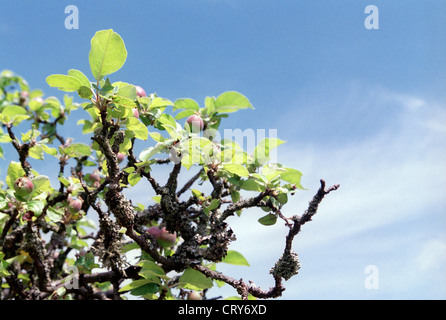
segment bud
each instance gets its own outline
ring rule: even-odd
[[[143,88],[139,86],[135,86],[137,95],[139,97],[146,97],[146,93],[144,89]]]
[[[171,247],[175,244],[176,238],[176,233],[170,233],[169,230],[168,232],[164,226],[160,231],[161,232],[159,236],[157,238],[157,242],[163,247]]]
[[[202,119],[199,115],[195,115],[195,114],[188,117],[188,119],[186,121],[186,126],[188,126],[191,132],[196,133],[200,132],[204,128],[204,124]]]
[[[68,210],[72,213],[77,213],[82,209],[83,201],[80,199],[70,199],[68,205]]]
[[[118,163],[120,163],[125,159],[126,155],[127,154],[122,153],[118,153],[117,156]]]
[[[188,292],[187,296],[187,300],[202,300],[202,297],[200,293],[199,292],[191,291],[189,292]]]
[[[32,211],[27,211],[23,216],[23,220],[27,221],[31,221],[33,216],[34,216],[34,212]]]

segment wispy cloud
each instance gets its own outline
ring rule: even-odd
[[[303,184],[310,190],[298,193],[289,203],[284,211],[285,215],[301,214],[317,188],[319,179],[324,178],[329,184],[340,183],[342,187],[325,199],[313,221],[304,227],[302,233],[295,241],[305,270],[287,285],[286,298],[398,298],[446,297],[446,277],[443,271],[446,266],[443,250],[446,240],[442,231],[446,225],[445,211],[446,171],[446,136],[445,105],[419,97],[394,92],[380,88],[365,88],[365,95],[355,94],[356,99],[343,103],[343,108],[348,109],[355,105],[370,103],[363,100],[364,95],[372,98],[375,108],[380,112],[387,106],[392,106],[392,121],[387,121],[385,113],[374,117],[374,121],[384,118],[382,122],[376,123],[376,130],[353,142],[347,139],[334,141],[327,144],[300,141],[281,146],[279,154],[281,161],[299,168],[304,174]],[[249,271],[240,268],[235,271],[237,275],[243,275],[267,286],[273,284],[266,273],[283,250],[283,226],[265,227],[253,226],[261,212],[246,213],[240,218],[233,218],[233,227],[240,240],[234,247],[242,251],[253,264]],[[381,288],[373,293],[364,289],[364,268],[368,264],[376,265],[381,271]],[[420,287],[433,289],[430,291],[419,291]],[[337,127],[343,123],[331,123]],[[423,274],[429,269],[429,276]]]

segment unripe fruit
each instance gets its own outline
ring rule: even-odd
[[[81,199],[70,199],[68,204],[68,208],[71,213],[75,213],[79,212],[82,208],[83,202]]]
[[[90,174],[90,179],[95,182],[99,182],[101,179],[100,175],[97,173],[95,172]]]
[[[194,115],[196,114],[189,116],[187,120],[186,121],[186,125],[189,126],[191,132],[195,133],[199,132],[204,129],[204,124],[202,118],[198,115]]]
[[[118,163],[120,163],[125,159],[126,155],[127,154],[122,153],[118,153],[117,156]]]
[[[17,195],[22,196],[20,197],[25,197],[32,193],[34,187],[32,182],[31,181],[31,180],[26,177],[20,177],[22,178],[18,178],[14,183],[14,189]]]
[[[202,300],[202,297],[200,293],[193,291],[189,292],[188,292],[187,296],[187,300]]]
[[[135,86],[137,95],[139,97],[146,97],[146,93],[144,89],[143,88],[139,86]]]
[[[176,238],[176,233],[171,234],[173,233],[168,232],[164,226],[160,231],[160,235],[157,237],[157,241],[161,246],[166,247],[171,247],[175,244]]]
[[[161,235],[161,231],[157,226],[153,226],[151,227],[146,231],[150,234],[156,237],[157,238]]]

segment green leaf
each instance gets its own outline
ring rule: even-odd
[[[180,99],[177,99],[174,103],[173,107],[173,111],[175,111],[181,109],[190,109],[195,111],[199,111],[199,107],[198,103],[194,100],[189,98],[184,98]]]
[[[211,211],[219,207],[220,205],[220,200],[218,199],[213,199],[210,204],[207,208],[210,212]]]
[[[196,189],[190,189],[194,197],[198,198],[202,196],[202,192]]]
[[[0,114],[2,117],[2,122],[11,122],[14,126],[18,125],[22,121],[29,118],[29,115],[27,115],[27,111],[25,108],[18,106],[14,105],[10,105],[8,106],[7,106],[2,110]]]
[[[5,179],[8,186],[12,189],[14,188],[14,182],[19,178],[25,176],[25,172],[19,162],[12,161],[8,167],[6,179]]]
[[[91,149],[88,145],[81,143],[75,143],[63,149],[63,153],[71,157],[76,158],[74,157],[90,156],[91,154]]]
[[[161,151],[165,146],[165,144],[163,143],[157,143],[154,147],[150,147],[143,150],[139,155],[139,159],[142,161],[146,161],[150,159],[153,156]]]
[[[243,165],[239,164],[233,164],[229,163],[231,164],[225,164],[221,167],[225,170],[233,174],[237,175],[241,177],[249,177],[249,172]]]
[[[51,191],[51,183],[49,177],[44,175],[39,175],[31,180],[34,186],[33,192],[32,192],[31,196],[42,193],[42,192]]]
[[[295,169],[291,168],[284,168],[286,171],[282,173],[281,174],[281,179],[292,184],[295,184],[297,188],[301,189],[305,189],[301,186],[301,181],[302,173],[299,171]]]
[[[263,138],[255,148],[253,152],[253,155],[256,162],[256,165],[260,166],[269,161],[270,153],[271,150],[286,142],[276,138],[265,138],[264,140]]]
[[[281,193],[276,196],[278,197],[276,197],[280,204],[284,205],[285,204],[288,202],[288,197],[286,193]]]
[[[131,84],[123,82],[116,82],[112,84],[113,86],[118,88],[118,90],[116,93],[117,96],[119,96],[127,98],[133,101],[136,100],[137,95],[135,86]]]
[[[164,138],[160,133],[156,132],[149,132],[149,134],[152,138],[154,140],[158,142],[164,142]]]
[[[149,273],[160,278],[164,278],[167,279],[167,277],[163,269],[156,263],[152,261],[147,260],[143,260],[136,265],[141,266],[141,272]]]
[[[264,191],[265,189],[264,185],[259,181],[256,179],[252,179],[250,178],[242,183],[240,187],[245,190],[252,191]]]
[[[128,177],[128,181],[131,186],[135,186],[140,180],[141,179],[141,175],[134,173],[130,173]]]
[[[156,293],[158,290],[159,286],[149,279],[138,279],[140,280],[135,280],[130,283],[119,290],[119,292],[131,291],[132,296],[133,295],[143,295],[151,293]]]
[[[60,221],[61,221],[62,218],[64,213],[63,210],[59,209],[56,209],[52,207],[49,207],[46,213],[46,217],[52,222],[56,223]]]
[[[210,288],[213,286],[213,282],[211,278],[206,277],[205,275],[198,271],[191,268],[187,268],[180,277],[179,280],[179,286],[188,289],[192,290],[199,291]]]
[[[275,224],[277,220],[277,216],[273,214],[268,214],[258,219],[259,224],[260,223],[266,226],[273,225]]]
[[[45,144],[42,144],[41,146],[44,152],[50,155],[55,156],[56,156],[58,152],[57,149],[50,147]]]
[[[218,96],[214,103],[215,109],[220,113],[229,113],[248,108],[254,109],[250,102],[246,97],[239,93],[234,91],[225,92]]]
[[[90,88],[91,86],[91,84],[87,76],[80,71],[75,69],[71,69],[68,71],[68,75],[76,78],[81,82],[82,86],[84,86]]]
[[[147,140],[149,133],[147,127],[138,119],[133,117],[129,117],[127,121],[127,129],[132,131],[137,139],[146,140]]]
[[[57,74],[47,76],[46,81],[50,87],[55,87],[62,91],[69,92],[77,91],[84,84],[78,78],[73,76],[67,75]]]
[[[223,259],[221,262],[223,262],[229,264],[245,266],[250,266],[248,262],[244,256],[240,253],[236,251],[232,250],[228,250],[227,254]]]
[[[44,158],[44,154],[43,149],[41,145],[35,145],[29,149],[29,153],[28,155],[32,158],[40,160],[43,160]]]
[[[175,117],[176,120],[179,120],[190,116],[196,113],[196,111],[192,109],[186,109],[188,110],[184,110],[178,113]]]
[[[32,200],[27,203],[28,209],[29,210],[34,212],[35,216],[39,216],[41,214],[45,204],[44,203],[42,200]]]
[[[77,90],[79,96],[84,99],[91,99],[93,96],[93,92],[90,87],[82,86]]]
[[[107,30],[102,30],[97,32],[91,40],[91,49],[89,55],[89,61],[91,70],[94,78],[98,81],[106,75],[108,75],[117,71],[124,65],[127,57],[127,51],[124,42],[120,36],[111,29]]]

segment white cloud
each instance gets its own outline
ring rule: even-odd
[[[446,208],[446,161],[446,135],[445,106],[425,99],[381,89],[377,90],[368,88],[366,96],[373,96],[374,102],[393,106],[395,112],[393,121],[376,124],[377,131],[353,142],[338,141],[322,144],[311,142],[295,141],[279,147],[280,161],[304,172],[303,185],[310,190],[297,193],[284,210],[285,215],[301,214],[319,186],[319,179],[324,178],[328,184],[341,183],[341,188],[326,197],[313,221],[304,226],[294,243],[296,250],[300,255],[303,268],[300,274],[286,284],[285,298],[372,298],[387,299],[421,297],[446,297],[446,290],[438,282],[446,283],[444,251],[444,241],[435,240],[446,223],[438,211]],[[256,220],[262,212],[244,212],[243,217],[230,220],[239,240],[232,246],[244,254],[253,265],[248,269],[224,267],[234,278],[245,277],[265,287],[273,285],[268,271],[283,250],[285,228],[281,225],[270,227],[256,226]],[[364,290],[364,267],[369,264],[375,264],[380,268],[382,280],[380,289],[376,291]],[[426,244],[418,251],[411,247],[419,244],[421,238]],[[343,105],[347,108],[359,102],[354,99]],[[376,110],[383,110],[382,105],[377,105]],[[357,93],[356,98],[361,100],[361,95]],[[425,276],[425,272],[431,273],[430,277]],[[332,123],[337,127],[343,123]]]

